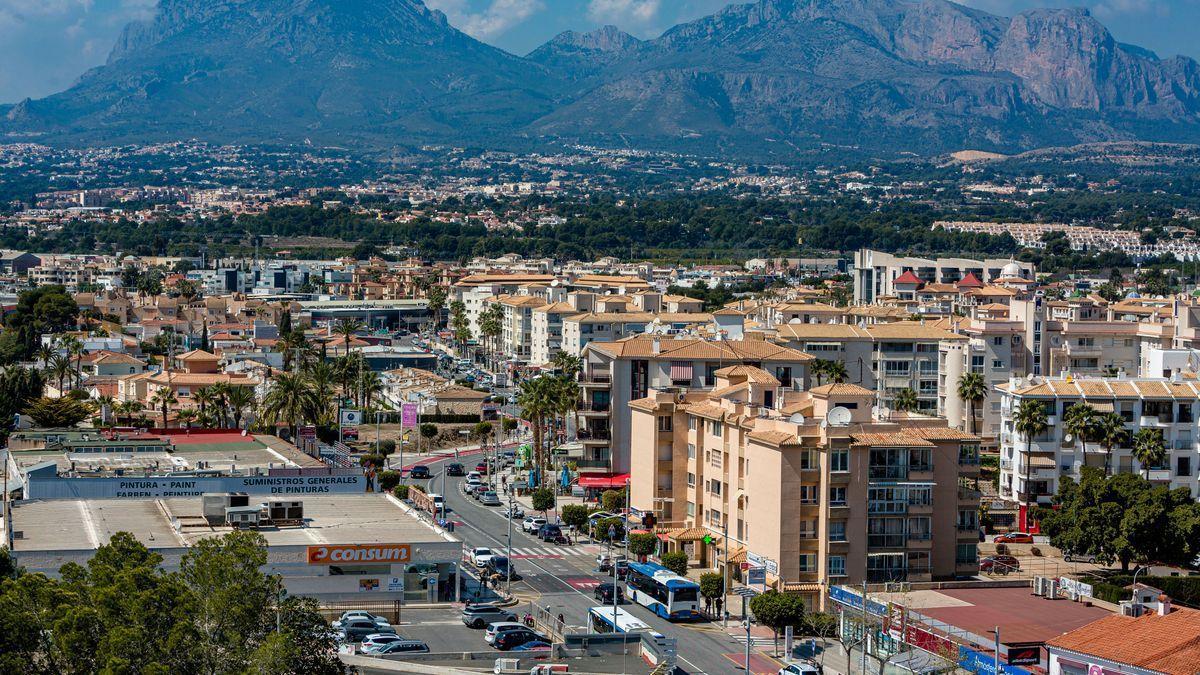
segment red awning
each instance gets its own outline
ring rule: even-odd
[[[629,483],[629,474],[624,473],[622,474],[588,474],[580,475],[578,482],[578,486],[586,488],[599,488],[622,487]]]

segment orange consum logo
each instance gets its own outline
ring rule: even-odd
[[[362,563],[404,563],[410,561],[411,549],[409,544],[370,544],[368,545],[320,545],[307,547],[307,559],[309,565],[328,565]]]

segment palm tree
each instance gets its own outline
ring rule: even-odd
[[[487,340],[491,368],[495,370],[495,357],[499,349],[499,338],[503,331],[503,324],[504,310],[503,305],[497,302],[490,305],[479,317],[479,331],[481,339]]]
[[[372,399],[378,395],[382,394],[383,388],[382,382],[378,373],[372,370],[368,369],[360,373],[358,386],[362,399],[362,405],[364,409],[369,409],[372,403]]]
[[[562,375],[553,379],[554,412],[561,416],[562,424],[562,434],[560,442],[566,442],[567,420],[569,415],[575,415],[578,409],[580,400],[580,387],[573,379]],[[578,425],[576,420],[576,430]]]
[[[848,377],[848,372],[844,361],[826,361],[825,374],[833,383],[843,383]]]
[[[354,336],[358,331],[363,329],[364,324],[361,320],[352,318],[339,319],[333,326],[331,332],[342,337],[344,341],[345,356],[350,354],[350,344]]]
[[[551,364],[566,377],[573,381],[576,380],[578,375],[582,372],[583,366],[581,357],[569,353],[565,351],[559,351],[551,358]]]
[[[1083,456],[1086,457],[1086,446],[1087,436],[1092,433],[1096,418],[1097,412],[1092,406],[1085,402],[1080,402],[1072,405],[1065,410],[1063,417],[1063,427],[1066,432],[1076,437],[1080,443]]]
[[[123,415],[127,421],[127,426],[132,426],[134,416],[138,414],[143,408],[143,403],[134,400],[118,403],[116,406],[116,412],[119,421]]]
[[[218,418],[218,423],[223,429],[226,425],[228,406],[228,396],[231,386],[226,382],[218,382],[210,387],[214,397],[214,413]]]
[[[84,351],[84,347],[81,341],[73,335],[65,335],[60,340],[61,347],[66,351],[68,356],[74,358],[75,362],[74,370],[75,372],[75,380],[77,383],[82,381],[81,364],[82,355]]]
[[[160,387],[155,391],[150,400],[151,405],[155,407],[160,407],[162,416],[162,428],[166,429],[168,424],[167,420],[169,407],[177,403],[177,398],[173,391],[168,387]]]
[[[1025,475],[1026,513],[1032,504],[1029,482],[1031,473],[1031,456],[1033,439],[1047,429],[1048,421],[1044,405],[1039,401],[1032,399],[1023,399],[1019,405],[1013,416],[1014,424],[1016,431],[1023,436],[1026,442]]]
[[[1091,432],[1092,437],[1105,448],[1105,471],[1106,475],[1110,472],[1111,460],[1114,448],[1118,447],[1127,440],[1128,434],[1124,418],[1116,412],[1107,412],[1094,417]]]
[[[214,426],[212,417],[209,413],[209,408],[215,404],[216,400],[216,395],[214,390],[210,387],[202,387],[195,390],[192,394],[193,401],[199,408],[199,413],[198,418],[203,426],[208,427]]]
[[[435,331],[441,328],[441,311],[445,309],[448,297],[447,289],[439,285],[436,285],[429,288],[427,294],[427,306],[433,318]]]
[[[298,438],[298,426],[307,419],[313,419],[318,412],[319,404],[310,383],[303,376],[281,372],[273,381],[270,390],[264,399],[262,411],[264,420],[271,425],[277,425],[281,422],[286,423],[292,432],[292,439]]]
[[[910,388],[904,388],[896,393],[892,403],[893,409],[900,412],[912,412],[917,408],[918,402],[916,392]]]
[[[42,368],[45,369],[48,367],[49,361],[56,352],[51,347],[45,344],[40,344],[33,353],[33,357],[36,362],[40,363]]]
[[[1144,478],[1148,481],[1150,468],[1159,466],[1166,461],[1167,455],[1162,429],[1150,428],[1141,428],[1133,438],[1133,456],[1139,463],[1144,473]]]
[[[527,380],[521,383],[517,401],[522,410],[521,417],[531,424],[533,433],[534,464],[540,469],[545,468],[543,441],[543,434],[546,417],[553,411],[553,399],[550,389],[551,378],[546,377],[540,377]]]
[[[358,381],[362,370],[361,355],[347,355],[336,359],[333,370],[336,381],[340,384],[343,398],[348,398],[352,396],[352,391]]]
[[[829,365],[833,362],[823,359],[815,359],[810,367],[810,372],[817,382],[817,386],[822,386],[824,378],[829,371]]]
[[[304,332],[299,330],[294,330],[283,335],[275,344],[274,350],[283,355],[283,370],[292,371],[294,364],[298,370],[310,357],[311,347]]]
[[[192,423],[196,421],[198,415],[197,410],[190,408],[180,410],[177,414],[177,422],[183,425],[185,428],[190,429]]]
[[[227,403],[233,418],[233,423],[235,428],[241,428],[241,422],[247,410],[253,407],[255,403],[255,394],[253,388],[249,386],[231,386],[227,395]]]
[[[334,366],[327,361],[320,361],[311,365],[306,373],[319,409],[318,415],[314,418],[314,422],[320,423],[325,421],[326,417],[333,410],[333,402],[336,396],[335,385],[337,378]]]
[[[969,425],[967,431],[972,434],[976,434],[975,423],[975,414],[976,406],[986,398],[986,383],[981,373],[970,372],[961,376],[957,385],[957,396],[968,403],[969,413]]]
[[[61,396],[64,389],[64,381],[68,379],[72,375],[73,369],[69,359],[60,354],[54,354],[50,359],[47,370],[47,374],[51,377],[56,379],[58,383],[58,389]]]

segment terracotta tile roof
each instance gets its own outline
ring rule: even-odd
[[[918,277],[910,270],[905,272],[893,281],[893,284],[921,284],[922,280]]]
[[[867,326],[865,329],[871,337],[877,340],[890,339],[938,340],[966,340],[966,337],[952,333],[941,328],[918,322],[901,321],[897,322],[878,324]]]
[[[814,394],[825,396],[849,396],[874,397],[875,393],[857,384],[847,383],[831,383],[811,388],[809,391]]]
[[[1047,646],[1172,675],[1195,675],[1200,659],[1200,610],[1177,607],[1164,617],[1152,612],[1139,617],[1129,617],[1115,614],[1100,619],[1047,641]]]
[[[169,374],[161,372],[149,376],[148,381],[161,385],[171,384],[177,386],[206,386],[222,382],[237,386],[252,386],[258,384],[255,380],[245,377],[240,377],[229,374],[221,373],[202,374],[198,373],[173,372]]]
[[[1088,378],[1070,380],[1054,379],[1031,385],[1020,385],[1011,389],[1014,394],[1027,397],[1080,397],[1085,399],[1148,398],[1200,399],[1200,388],[1192,381],[1176,382],[1140,379],[1130,380],[1121,380],[1110,378]],[[1002,389],[1009,390],[1008,385],[1002,385]]]
[[[973,435],[958,429],[950,427],[925,427],[905,427],[903,433],[932,441],[943,440],[980,441],[979,437]]]
[[[542,282],[547,283],[554,281],[556,277],[546,274],[515,274],[493,273],[482,273],[465,276],[458,280],[454,285],[461,286],[481,285],[492,283],[508,283],[517,284]]]
[[[709,393],[709,398],[715,400],[747,389],[747,383],[742,382],[715,389]]]
[[[690,414],[708,419],[717,420],[721,420],[726,411],[719,406],[706,403],[700,403],[698,404],[690,404],[686,406],[686,410]]]
[[[699,541],[703,540],[705,536],[709,535],[708,530],[702,527],[689,527],[682,528],[668,532],[668,537],[676,541]]]
[[[903,432],[898,433],[855,433],[851,435],[854,445],[865,446],[906,447],[935,447],[930,441]]]
[[[797,435],[787,432],[772,430],[765,430],[763,431],[752,431],[747,434],[750,439],[776,446],[791,445],[800,445],[800,441]]]
[[[715,376],[729,379],[740,378],[745,378],[747,381],[770,386],[779,386],[781,381],[763,369],[752,366],[742,365],[736,365],[719,369],[714,372]]]
[[[719,341],[709,341],[696,338],[670,339],[659,339],[659,352],[656,356],[653,352],[654,337],[640,335],[613,342],[591,342],[586,348],[599,350],[614,357],[639,358],[653,357],[664,360],[693,359],[743,361],[747,360],[796,361],[809,361],[813,359],[811,355],[765,340]]]
[[[778,335],[784,339],[818,339],[841,340],[869,340],[871,336],[865,328],[860,328],[851,324],[810,324],[798,323],[796,324],[786,324],[778,327]]]
[[[218,361],[219,357],[209,352],[199,349],[195,349],[181,354],[176,357],[178,360],[185,361],[189,361],[193,360],[200,361]]]

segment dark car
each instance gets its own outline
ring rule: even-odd
[[[530,642],[536,641],[549,642],[549,640],[529,629],[518,629],[501,633],[496,636],[493,646],[500,651],[507,651]]]
[[[428,645],[424,642],[417,640],[402,640],[389,643],[374,652],[376,654],[426,653],[430,651]]]
[[[619,585],[615,586],[612,582],[606,582],[596,586],[594,590],[594,597],[604,605],[611,605],[613,602],[613,597],[614,587],[617,594],[616,604],[624,604],[626,601],[623,591]]]
[[[360,642],[369,635],[389,633],[395,633],[395,630],[390,626],[382,626],[374,621],[361,619],[356,619],[343,624],[341,629],[344,633],[346,637],[346,641],[356,643]]]
[[[560,526],[553,524],[545,524],[539,529],[538,534],[539,539],[546,542],[553,541],[562,535],[562,531]]]
[[[492,623],[501,622],[516,622],[518,619],[517,615],[503,608],[490,605],[475,605],[464,608],[461,618],[464,624],[472,628],[483,628]]]
[[[463,464],[455,462],[447,465],[446,470],[446,476],[461,476],[465,475],[465,469]]]
[[[431,477],[431,473],[428,466],[420,465],[415,465],[409,471],[409,477],[413,479],[427,479]]]
[[[520,575],[516,571],[515,567],[511,565],[508,556],[494,555],[486,563],[484,569],[488,575],[496,575],[502,578],[510,578],[514,580],[520,579]],[[511,573],[511,577],[507,576]]]

